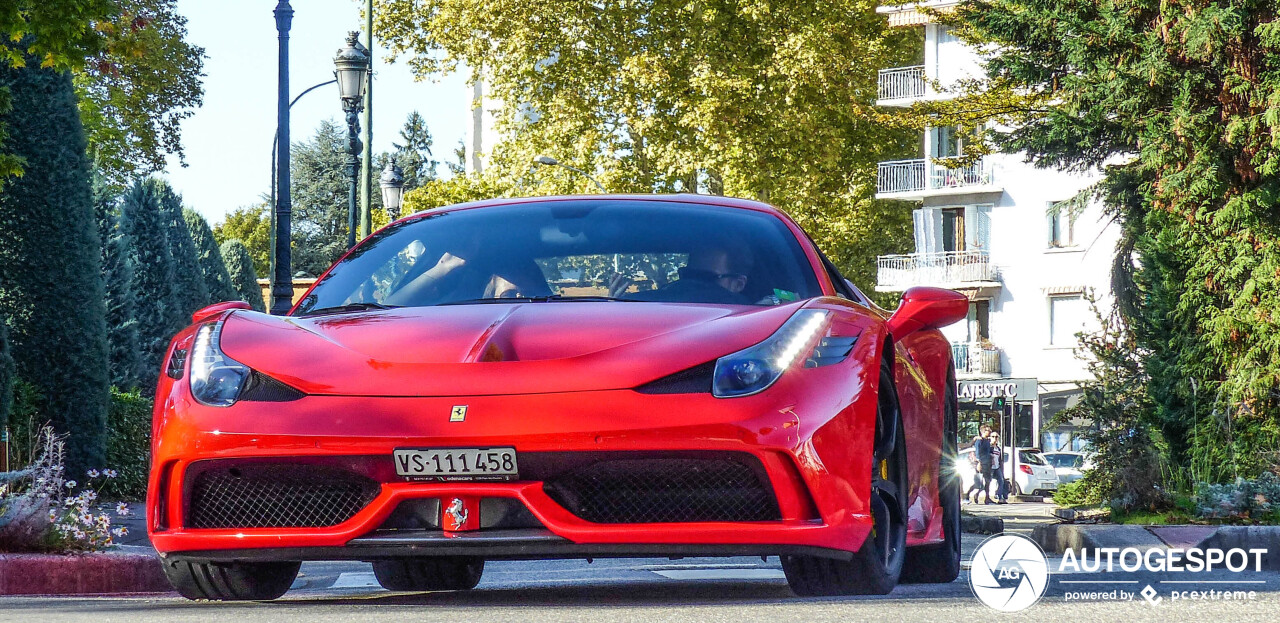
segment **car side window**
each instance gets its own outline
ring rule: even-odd
[[[839,272],[832,262],[819,250],[819,256],[838,296],[865,305],[867,301],[852,290],[848,282]]]

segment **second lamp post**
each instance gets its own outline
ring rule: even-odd
[[[353,248],[356,241],[358,202],[358,185],[360,170],[360,155],[363,147],[359,137],[359,113],[363,110],[364,94],[370,58],[367,49],[359,42],[359,32],[353,31],[348,34],[346,46],[338,51],[334,59],[337,83],[348,128],[347,153],[345,170],[350,179],[348,224],[349,228],[347,249]]]

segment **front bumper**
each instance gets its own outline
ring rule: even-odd
[[[858,549],[871,529],[866,497],[871,463],[854,457],[870,455],[870,439],[827,430],[839,414],[820,394],[787,392],[785,386],[777,393],[723,401],[707,395],[644,395],[628,390],[539,395],[454,398],[368,398],[312,396],[288,403],[240,403],[226,410],[201,406],[176,389],[158,410],[147,519],[152,542],[160,554],[212,560],[279,559],[372,559],[418,555],[473,555],[489,558],[810,554],[841,558]],[[678,523],[596,523],[582,519],[551,498],[540,481],[490,482],[411,482],[395,476],[391,456],[397,447],[488,447],[513,445],[519,453],[632,453],[675,451],[748,453],[760,461],[777,503],[780,518],[774,521],[705,521]],[[359,457],[383,466],[371,470],[380,485],[373,500],[341,524],[318,528],[191,528],[185,514],[190,492],[187,471],[201,460],[303,460]],[[400,504],[412,499],[506,498],[520,503],[540,523],[540,528],[449,533],[432,529],[389,534],[379,529]],[[461,402],[469,406],[466,422],[449,422],[449,413]]]

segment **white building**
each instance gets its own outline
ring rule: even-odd
[[[1119,233],[1094,203],[1072,220],[1065,210],[1053,217],[1049,206],[1076,195],[1098,178],[1035,168],[1020,155],[988,155],[972,166],[948,167],[938,160],[963,155],[964,147],[954,127],[931,127],[924,133],[916,159],[879,163],[876,197],[914,202],[915,254],[878,257],[878,291],[898,292],[917,285],[948,287],[963,292],[971,298],[969,319],[943,330],[951,341],[960,387],[962,441],[976,431],[979,422],[1001,421],[993,407],[993,396],[1004,396],[1017,416],[1016,428],[1019,446],[1040,446],[1048,450],[1074,445],[1072,426],[1049,430],[1044,426],[1053,414],[1079,399],[1079,382],[1087,378],[1086,367],[1074,354],[1077,330],[1097,328],[1096,319],[1084,295],[1092,290],[1103,310],[1110,306],[1110,268]],[[934,23],[918,7],[942,9],[958,4],[953,0],[928,0],[915,4],[879,7],[894,27],[923,28],[925,45],[922,65],[880,69],[878,103],[883,106],[907,106],[916,101],[947,98],[947,86],[982,70],[975,50],[956,39],[948,27]]]

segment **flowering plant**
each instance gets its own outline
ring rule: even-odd
[[[124,527],[112,528],[110,515],[96,510],[94,505],[98,498],[97,487],[117,475],[114,470],[89,470],[84,485],[65,476],[64,458],[65,450],[64,441],[48,426],[41,431],[39,445],[41,451],[37,459],[25,469],[0,475],[0,551],[31,551],[64,552],[99,550],[111,545],[113,536],[121,537],[128,533]],[[117,505],[117,515],[128,515],[127,504]]]

